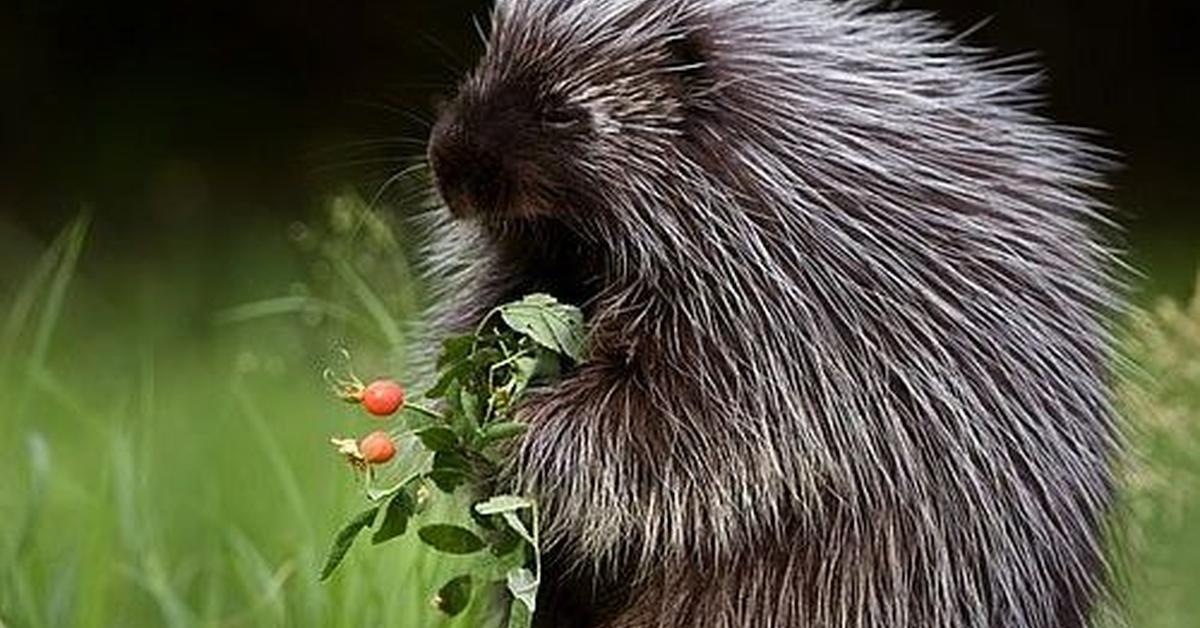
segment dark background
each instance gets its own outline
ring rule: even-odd
[[[237,3],[161,2],[91,3],[62,1],[6,0],[0,20],[0,227],[35,241],[49,237],[84,206],[92,208],[104,256],[143,256],[185,238],[195,247],[220,247],[231,234],[278,228],[307,215],[327,196],[350,185],[369,197],[404,158],[420,154],[432,97],[448,90],[461,70],[469,66],[479,47],[472,20],[486,15],[485,2],[457,0],[317,4],[276,1]],[[1043,0],[1039,2],[912,0],[898,5],[939,10],[960,31],[991,17],[973,39],[1008,53],[1038,51],[1052,74],[1047,88],[1051,113],[1063,123],[1099,129],[1105,144],[1123,153],[1126,168],[1114,176],[1114,198],[1136,263],[1150,273],[1152,287],[1182,294],[1190,284],[1200,252],[1200,205],[1194,151],[1200,144],[1196,29],[1200,14],[1195,3]]]

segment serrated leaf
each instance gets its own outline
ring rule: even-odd
[[[495,515],[527,509],[532,507],[533,501],[518,496],[506,495],[499,495],[479,503],[474,506],[477,513],[484,515]]]
[[[521,567],[509,571],[506,578],[508,588],[513,597],[523,603],[531,614],[536,612],[536,599],[539,583],[529,569]]]
[[[458,437],[451,429],[441,426],[434,426],[418,431],[415,435],[427,449],[437,452],[452,451],[458,446]]]
[[[559,302],[554,296],[544,293],[535,293],[524,296],[519,303],[540,307],[551,307],[559,304]]]
[[[378,506],[362,512],[353,519],[338,532],[319,576],[320,581],[326,580],[338,567],[360,532],[372,524],[379,511]]]
[[[401,489],[392,498],[387,505],[382,523],[372,536],[372,544],[379,544],[405,534],[408,523],[415,511],[415,502],[407,490]]]
[[[560,303],[547,295],[538,294],[529,296],[520,301],[501,306],[499,310],[504,323],[517,332],[528,337],[538,344],[548,349],[568,356],[577,362],[582,360],[586,340],[584,332],[582,312],[576,307]]]
[[[469,530],[461,527],[447,524],[436,524],[423,527],[417,533],[423,542],[437,550],[447,554],[462,555],[472,554],[481,550],[486,546],[483,540]]]
[[[548,307],[531,305],[526,302],[520,302],[504,306],[500,310],[504,323],[517,332],[528,337],[538,344],[553,351],[566,354],[578,361],[582,353],[582,334],[577,331],[577,325],[582,325],[582,317],[576,318],[569,313],[558,310],[552,310]]]
[[[480,447],[487,447],[523,435],[528,429],[527,424],[516,422],[503,422],[491,424],[482,431],[480,438]]]
[[[453,617],[465,610],[471,599],[473,588],[472,577],[468,575],[462,575],[451,580],[441,587],[434,598],[435,607],[446,615]]]
[[[557,308],[550,308],[543,312],[543,317],[550,329],[561,352],[577,362],[581,361],[585,343],[582,313],[578,309],[571,306],[561,306]]]

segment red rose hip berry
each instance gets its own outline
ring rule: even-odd
[[[367,463],[377,465],[389,462],[396,455],[396,447],[392,439],[386,432],[376,431],[363,438],[359,445],[359,450],[363,458]]]
[[[361,405],[367,412],[378,417],[385,417],[393,415],[403,407],[405,400],[405,391],[399,383],[391,380],[378,380],[368,385],[361,393]]]

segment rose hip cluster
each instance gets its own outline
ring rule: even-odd
[[[355,383],[343,388],[340,395],[345,401],[359,405],[369,414],[380,419],[387,419],[403,409],[406,397],[404,388],[398,383],[389,379],[379,379],[365,386]],[[392,460],[397,452],[395,442],[387,432],[380,430],[370,434],[358,441],[350,439],[334,439],[333,444],[353,462],[374,465],[384,464]]]

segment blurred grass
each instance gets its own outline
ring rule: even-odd
[[[1125,475],[1124,544],[1126,571],[1122,577],[1131,626],[1142,628],[1192,628],[1200,626],[1200,508],[1200,277],[1188,302],[1162,297],[1131,318],[1127,339],[1129,352],[1141,372],[1126,382],[1121,394],[1130,419],[1130,437],[1134,452]]]
[[[362,538],[331,582],[317,583],[316,572],[335,530],[363,505],[352,478],[327,445],[329,435],[364,432],[363,419],[329,397],[319,376],[336,343],[351,347],[361,375],[399,373],[407,352],[407,326],[422,296],[404,254],[412,244],[393,235],[403,232],[349,196],[332,202],[327,217],[287,230],[297,255],[275,245],[227,250],[239,272],[215,277],[211,269],[181,261],[125,266],[88,263],[89,217],[76,219],[38,258],[0,274],[0,326],[0,627],[170,626],[477,626],[472,614],[451,622],[432,609],[428,599],[441,582],[460,571],[463,561],[426,552],[407,539],[372,549]],[[1121,393],[1138,426],[1132,438],[1141,456],[1129,471],[1126,510],[1129,559],[1121,581],[1133,626],[1149,628],[1200,626],[1200,443],[1200,303],[1164,300],[1132,321],[1127,344],[1145,374]]]
[[[291,270],[255,283],[278,286],[284,296],[209,312],[188,311],[199,278],[176,274],[177,268],[147,264],[138,272],[77,265],[87,244],[89,218],[76,220],[19,276],[0,310],[0,627],[73,626],[475,626],[469,616],[453,623],[442,618],[428,603],[438,584],[461,571],[462,560],[432,555],[403,540],[372,549],[363,539],[328,583],[317,583],[316,573],[337,528],[364,505],[353,476],[327,443],[330,435],[362,433],[370,425],[328,393],[319,375],[336,342],[353,348],[357,368],[365,374],[393,372],[406,356],[404,320],[414,314],[420,295],[391,228],[348,198],[335,202],[325,225],[294,225],[290,236],[305,254]]]

